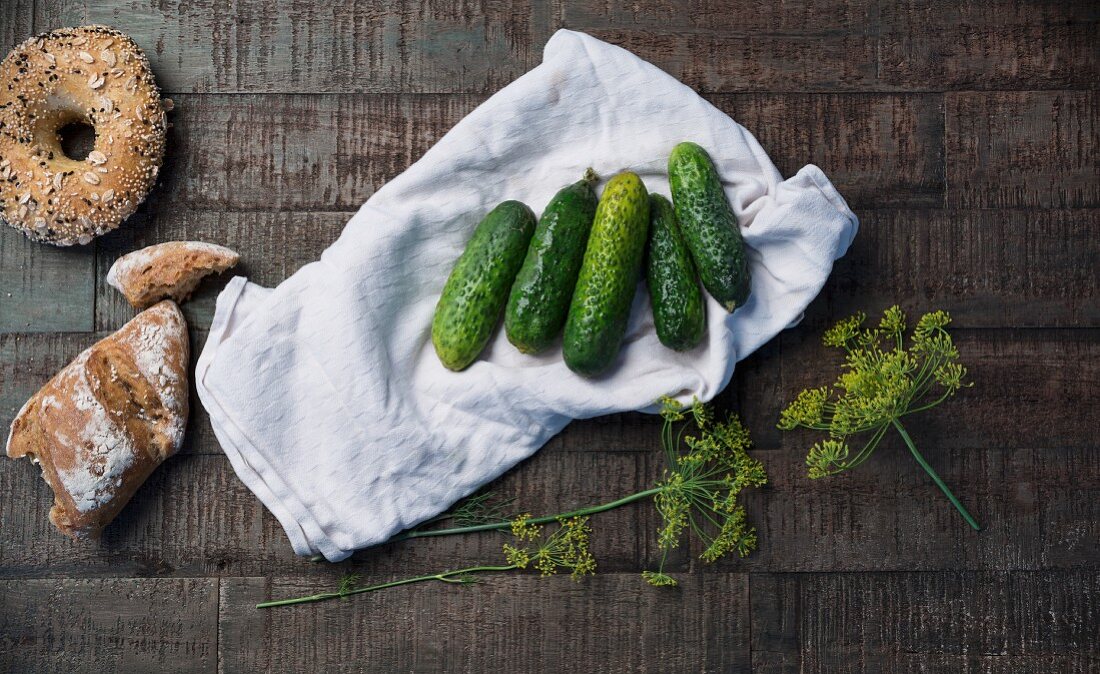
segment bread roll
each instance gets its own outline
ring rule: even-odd
[[[28,457],[39,466],[55,497],[49,520],[62,532],[75,539],[94,537],[112,520],[155,468],[181,447],[188,415],[188,390],[187,371],[189,352],[186,322],[177,305],[166,300],[139,314],[121,329],[90,347],[52,378],[24,405],[12,424],[6,450],[10,458]]]
[[[180,241],[158,244],[132,252],[118,259],[112,266],[107,275],[107,283],[119,290],[135,308],[145,308],[160,300],[170,298],[182,303],[191,294],[202,278],[212,273],[219,273],[239,263],[239,255],[229,248],[209,243]]]

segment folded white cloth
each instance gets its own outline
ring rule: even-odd
[[[543,63],[499,92],[461,121],[416,163],[370,197],[323,256],[272,290],[235,278],[220,296],[208,340],[197,366],[196,385],[217,437],[238,475],[281,521],[298,555],[322,554],[334,562],[437,514],[530,455],[574,419],[653,407],[659,395],[709,400],[727,385],[736,364],[787,326],[796,323],[854,237],[858,221],[826,176],[812,164],[785,181],[749,132],[676,80],[630,53],[580,33],[561,30],[546,44]],[[679,354],[662,346],[655,335],[647,294],[640,285],[620,357],[608,375],[590,381],[573,374],[564,366],[559,347],[537,357],[522,355],[498,333],[477,362],[459,374],[444,369],[429,340],[433,309],[451,268],[482,215],[503,199],[519,199],[539,211],[559,188],[578,179],[589,165],[606,178],[624,169],[639,173],[650,191],[669,194],[665,163],[672,147],[684,139],[698,142],[712,154],[742,228],[752,268],[751,300],[731,316],[708,297],[708,335],[694,351]]]

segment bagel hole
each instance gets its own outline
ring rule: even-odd
[[[81,121],[76,121],[63,126],[57,131],[62,151],[67,157],[75,161],[84,161],[95,146],[96,134],[93,126]]]

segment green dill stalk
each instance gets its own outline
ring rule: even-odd
[[[505,509],[510,501],[496,503],[488,492],[468,498],[448,514],[427,521],[422,527],[450,519],[460,526],[438,529],[416,528],[389,539],[395,541],[510,529],[514,542],[502,546],[507,565],[476,565],[458,570],[422,575],[369,586],[356,586],[358,576],[345,577],[336,591],[261,603],[256,608],[267,608],[328,600],[405,585],[431,581],[461,584],[476,583],[475,575],[533,568],[545,576],[568,570],[575,579],[594,573],[597,565],[588,548],[588,517],[652,497],[663,524],[658,532],[658,546],[663,555],[657,571],[645,571],[642,575],[651,586],[674,586],[678,582],[663,571],[668,552],[680,546],[685,531],[689,530],[704,543],[703,562],[711,563],[733,551],[743,557],[756,547],[756,535],[738,498],[744,489],[763,485],[767,481],[762,464],[746,454],[752,443],[747,430],[735,415],[723,423],[713,423],[708,410],[697,400],[687,411],[674,399],[663,398],[661,444],[669,465],[654,487],[602,504],[535,518],[528,514],[505,518]],[[675,431],[674,424],[690,417],[699,435],[686,435],[688,422]],[[558,529],[549,536],[542,535],[542,525],[558,522]]]
[[[783,430],[802,428],[829,433],[828,438],[812,445],[806,459],[810,479],[818,479],[856,467],[868,459],[889,430],[896,430],[916,460],[973,529],[980,530],[980,526],[919,451],[900,420],[905,417],[928,410],[944,402],[965,386],[966,369],[958,362],[959,354],[946,328],[950,321],[948,314],[938,311],[926,314],[917,322],[906,348],[906,317],[898,306],[886,310],[876,328],[863,328],[866,316],[860,313],[841,321],[824,333],[824,345],[844,349],[845,357],[842,372],[833,385],[802,391],[782,413],[778,427]],[[848,439],[870,433],[870,438],[853,454]]]
[[[585,517],[559,518],[559,528],[547,537],[543,533],[543,527],[533,523],[529,515],[520,515],[512,521],[511,526],[514,542],[503,546],[506,564],[473,566],[462,569],[406,578],[368,586],[357,586],[358,575],[344,576],[337,591],[258,603],[255,608],[268,608],[346,598],[353,595],[424,582],[433,581],[464,585],[476,583],[475,574],[496,573],[531,568],[546,577],[567,570],[575,580],[595,572],[596,562],[589,549],[590,528]]]
[[[353,584],[359,577],[353,574],[345,577],[341,580],[341,587],[336,591],[289,599],[269,601],[257,604],[255,608],[269,608],[343,598],[357,594],[376,591],[393,587],[429,581],[439,581],[456,584],[470,584],[476,582],[472,574],[491,572],[502,572],[519,568],[514,565],[489,566],[484,565],[451,571],[408,578],[369,586],[357,587]]]
[[[909,435],[900,423],[894,418],[893,424],[907,445],[914,457],[925,471],[930,475],[933,480],[973,529],[980,530],[980,525],[943,481],[937,473],[918,450]]]
[[[386,542],[394,542],[417,538],[458,535],[488,531],[507,531],[512,525],[512,521],[508,519],[497,520],[480,524],[438,529],[423,529],[419,528],[408,530],[391,538]],[[593,515],[627,505],[650,497],[660,492],[660,488],[655,487],[604,504],[582,508],[559,514],[530,518],[531,524],[548,524],[564,518]]]

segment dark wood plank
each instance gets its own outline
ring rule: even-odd
[[[1090,88],[1100,67],[1094,48],[1099,17],[1086,3],[895,3],[883,6],[860,0],[785,3],[765,8],[756,3],[700,1],[684,3],[490,2],[471,5],[382,3],[346,3],[332,12],[318,12],[304,0],[270,6],[261,0],[234,3],[135,7],[123,1],[42,0],[37,9],[36,30],[82,23],[110,23],[131,34],[148,51],[163,88],[173,93],[395,93],[492,93],[540,62],[543,44],[557,26],[582,30],[631,50],[698,89],[711,92]]]
[[[753,671],[769,673],[790,672],[1068,672],[1082,674],[1096,670],[1100,630],[1096,608],[1100,575],[1093,570],[1074,573],[1032,572],[983,573],[751,574]]]
[[[147,211],[168,212],[178,203],[197,210],[265,210],[354,211],[384,183],[401,173],[484,98],[480,96],[341,95],[337,96],[217,96],[177,96],[166,164]],[[940,99],[934,95],[907,96],[753,95],[711,97],[714,103],[755,132],[782,170],[790,175],[808,162],[819,162],[856,208],[942,205],[944,193],[942,144],[943,123]]]
[[[1090,3],[993,1],[989,2],[907,2],[878,3],[844,0],[800,1],[762,6],[758,3],[705,0],[634,3],[613,0],[609,2],[565,2],[561,17],[565,27],[584,30],[634,51],[702,91],[847,91],[1093,88],[1100,65],[1095,48],[1100,15]]]
[[[1020,2],[1013,0],[975,0],[960,2],[949,0],[903,0],[883,4],[881,8],[880,76],[883,86],[918,90],[1093,89],[1100,71],[1100,53],[1094,48],[1100,33],[1100,13],[1094,3],[1051,0]]]
[[[758,453],[770,473],[769,487],[747,498],[751,519],[759,529],[760,547],[751,557],[706,565],[692,560],[687,549],[670,557],[669,571],[785,571],[1090,569],[1100,552],[1100,478],[1097,449],[940,452],[928,446],[926,456],[986,527],[980,534],[970,531],[898,442],[886,442],[874,459],[852,473],[817,482],[806,479],[803,448]],[[166,576],[301,575],[333,583],[350,570],[366,574],[424,573],[498,560],[505,535],[492,534],[412,541],[367,549],[341,565],[312,564],[293,555],[279,524],[235,476],[224,457],[181,455],[160,467],[98,543],[75,544],[55,533],[46,518],[52,496],[35,468],[25,462],[0,461],[0,487],[16,507],[0,509],[0,575],[11,577],[157,575]],[[512,509],[543,514],[605,502],[654,485],[664,467],[659,452],[572,452],[552,444],[490,487],[500,498],[516,498]],[[638,571],[654,567],[660,558],[654,539],[659,522],[648,500],[594,518],[593,550],[603,571]],[[1075,485],[1071,497],[1064,494],[1070,475]]]
[[[217,672],[218,581],[209,579],[74,579],[36,580],[0,581],[0,667],[11,672],[58,672],[68,674],[82,672]]]
[[[316,564],[293,555],[281,526],[236,476],[224,456],[179,455],[166,462],[150,478],[98,542],[73,543],[55,531],[46,518],[53,496],[30,462],[0,460],[0,487],[12,506],[0,507],[0,577],[76,576],[217,576],[273,574],[309,576],[335,583],[343,573],[386,574],[435,571],[481,562],[496,563],[502,558],[501,545],[509,540],[505,534],[425,539],[371,549],[340,565]],[[656,478],[642,455],[624,452],[577,452],[545,450],[498,481],[491,489],[502,499],[514,498],[514,512],[550,513],[600,503],[647,488]],[[602,570],[640,571],[656,559],[649,533],[657,528],[648,505],[639,504],[605,514],[594,524],[593,549]],[[681,568],[682,556],[674,556],[670,568]]]
[[[1092,405],[1082,403],[1095,399],[1096,382],[1100,380],[1100,341],[1095,330],[955,330],[955,340],[974,386],[962,390],[955,398],[907,423],[916,443],[926,449],[953,449],[1088,448],[1096,445],[1085,429],[1100,428],[1100,412]],[[820,345],[821,331],[808,326],[782,334],[782,396],[773,405],[774,415],[802,389],[831,384],[839,371],[839,353]],[[809,434],[794,432],[782,434],[784,446],[808,447],[815,439]],[[883,307],[866,307],[873,317]],[[932,302],[921,309],[936,307]]]
[[[541,61],[541,49],[549,35],[549,8],[546,3],[494,1],[456,5],[447,2],[407,3],[390,0],[379,3],[338,2],[321,12],[312,0],[178,3],[132,3],[125,0],[39,0],[37,30],[84,23],[108,23],[131,35],[147,52],[162,88],[173,93],[232,93],[411,92],[422,93],[459,92],[493,93]]]
[[[984,208],[1043,208],[1094,207],[1100,205],[1100,183],[1097,179],[1097,155],[1100,150],[1100,108],[1097,91],[1060,91],[1056,92],[1005,92],[948,94],[945,100],[946,116],[947,201],[950,206]]]
[[[85,246],[61,248],[31,241],[0,220],[0,333],[21,332],[80,332],[93,330],[95,271],[94,246]]]
[[[566,23],[564,27],[576,29],[623,48],[652,63],[695,90],[708,93],[759,92],[879,91],[876,72],[876,37],[860,33],[800,31],[793,33],[716,32],[648,26],[625,28],[595,28],[581,24]]]
[[[882,10],[876,3],[865,0],[794,0],[780,4],[760,5],[747,0],[653,0],[643,3],[620,0],[606,0],[597,3],[566,0],[561,3],[561,19],[570,28],[645,28],[667,30],[690,30],[702,33],[771,33],[793,35],[872,32],[879,23]]]
[[[801,329],[821,327],[858,310],[878,309],[897,303],[912,314],[934,307],[950,311],[955,326],[972,328],[1043,327],[1100,327],[1100,305],[1093,261],[1100,255],[1100,210],[1029,210],[1025,209],[949,210],[865,210],[860,212],[860,231],[846,256],[838,262],[820,297],[811,305]]]
[[[809,572],[813,571],[1091,569],[1100,555],[1100,470],[1096,470],[1100,456],[1099,449],[940,450],[929,445],[921,451],[984,528],[980,533],[971,530],[898,439],[890,438],[881,445],[872,459],[855,470],[828,478],[811,481],[806,475],[805,448],[758,453],[769,473],[769,487],[748,496],[750,516],[759,529],[759,550],[745,560],[730,559],[702,569]],[[1072,482],[1074,491],[1067,493],[1065,485]]]
[[[834,182],[851,206],[858,210],[887,207],[940,207],[944,201],[943,126],[942,98],[938,95],[766,94],[711,95],[706,98],[754,134],[784,175],[792,175],[809,162],[819,165]]]
[[[640,671],[669,672],[743,672],[749,670],[748,580],[743,574],[694,575],[675,590],[648,587],[637,575],[607,574],[574,582],[564,577],[539,578],[531,575],[495,576],[474,587],[416,586],[344,601],[260,611],[252,605],[270,597],[293,596],[318,590],[318,584],[296,579],[239,578],[223,580],[221,599],[222,623],[219,650],[225,670],[252,671],[271,668],[308,670],[323,661],[331,671],[355,671],[363,664],[376,671],[443,671],[466,672],[506,671],[605,672]],[[349,637],[349,626],[386,626],[370,630],[371,638]]]
[[[0,47],[5,55],[12,48],[28,37],[33,33],[33,0],[10,0],[6,5],[4,12],[0,13]]]
[[[1077,401],[1091,399],[1098,348],[1094,330],[956,330],[958,343],[975,385],[944,405],[918,418],[912,430],[923,447],[953,449],[1089,448],[1092,441],[1079,430],[1098,426],[1098,411]],[[809,321],[807,325],[782,333],[778,339],[741,364],[730,387],[714,401],[719,412],[736,411],[744,418],[761,450],[812,445],[813,437],[799,433],[779,433],[774,427],[780,409],[802,389],[829,383],[836,374],[837,353],[820,345],[821,321]],[[0,335],[0,427],[6,428],[20,407],[46,380],[105,332],[87,335]],[[547,445],[569,451],[656,452],[660,420],[655,416],[632,413],[575,422]],[[192,419],[184,453],[221,454],[201,405],[192,398]],[[206,336],[204,329],[192,325],[192,352],[198,353]],[[188,303],[185,308],[193,325],[204,319],[202,302],[193,315]],[[206,288],[211,303],[217,286]],[[1051,419],[1054,423],[1036,424],[1036,419]],[[881,307],[863,305],[872,313]]]
[[[481,102],[483,97],[455,96],[179,96],[173,113],[168,155],[153,202],[158,211],[171,209],[170,204],[185,203],[190,209],[231,210],[275,210],[354,211],[380,187],[405,169],[457,122]]]

